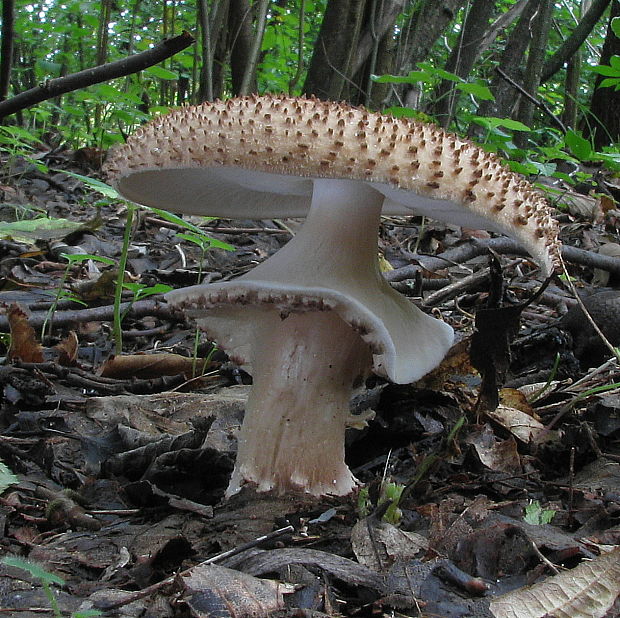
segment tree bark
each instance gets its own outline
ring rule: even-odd
[[[464,79],[469,75],[480,53],[480,47],[488,27],[488,23],[493,13],[496,4],[495,0],[474,0],[466,16],[460,36],[446,63],[445,70],[455,74]],[[434,95],[434,103],[430,112],[444,128],[448,127],[454,112],[454,107],[460,92],[454,88],[454,82],[447,80],[443,80]]]
[[[250,59],[253,39],[252,24],[252,8],[248,0],[230,0],[229,9],[228,35],[229,39],[231,77],[233,94],[238,95],[241,91],[247,64]],[[257,91],[255,78],[247,87],[252,91]]]
[[[591,6],[572,33],[552,56],[545,61],[540,82],[545,82],[558,72],[580,47],[591,32],[600,19],[603,13],[612,0],[593,0]]]
[[[3,0],[2,5],[2,27],[1,38],[0,61],[0,101],[4,100],[8,97],[13,57],[14,31],[14,0]]]
[[[427,58],[433,45],[445,30],[466,0],[423,0],[419,9],[414,13],[404,28],[399,40],[406,42],[401,46],[396,65],[396,72],[405,75],[417,67],[417,63]],[[395,93],[401,104],[416,108],[417,90],[411,86],[407,86],[400,91]]]
[[[530,45],[527,63],[522,84],[524,89],[535,97],[540,84],[543,66],[552,20],[554,5],[551,0],[539,0],[537,11],[532,24],[532,39]],[[531,126],[535,108],[534,104],[529,98],[521,97],[519,105],[517,119],[527,126]],[[525,147],[528,139],[527,133],[517,132],[515,140],[520,147]]]
[[[612,87],[599,87],[605,77],[598,75],[595,84],[590,106],[590,116],[586,131],[587,136],[592,138],[596,149],[600,149],[604,146],[620,142],[620,91]],[[616,36],[611,27],[611,21],[616,17],[620,17],[620,0],[613,0],[609,20],[607,32],[600,60],[600,64],[608,65],[613,55],[620,55],[620,39]]]
[[[500,59],[499,68],[507,75],[517,83],[521,83],[522,71],[521,67],[524,56],[531,39],[531,21],[538,7],[539,0],[529,0],[515,27],[509,36],[505,47]],[[518,100],[513,86],[497,73],[492,79],[490,87],[495,99],[490,101],[483,101],[478,115],[485,116],[511,117],[515,102]],[[479,125],[472,124],[470,128],[470,136],[481,137],[484,131]]]
[[[356,49],[365,6],[367,0],[330,0],[327,5],[308,70],[305,82],[302,90],[304,94],[316,96],[321,99],[332,100],[338,100],[342,99],[345,86],[351,78],[351,65],[354,49]]]

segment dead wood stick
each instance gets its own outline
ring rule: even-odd
[[[108,321],[113,319],[114,309],[113,304],[104,306],[82,309],[62,311],[55,311],[53,318],[54,327],[94,321]],[[149,299],[132,303],[128,302],[121,303],[121,312],[135,318],[150,315],[156,315],[162,317],[170,318],[173,314],[170,308],[159,300]],[[48,311],[38,311],[32,313],[28,318],[29,324],[36,329],[41,327],[48,316]],[[9,327],[7,315],[0,315],[0,331],[6,332]]]
[[[48,80],[36,87],[23,92],[7,100],[0,102],[0,119],[21,110],[41,102],[75,90],[135,73],[154,65],[170,57],[194,43],[194,39],[187,31],[179,35],[161,42],[152,48],[120,60],[87,69],[62,77]]]
[[[420,265],[410,265],[387,272],[385,276],[388,281],[400,281],[414,277],[421,267],[431,272],[457,264],[461,264],[486,253],[490,250],[500,254],[527,255],[525,249],[511,239],[504,236],[490,239],[474,239],[467,243],[448,250],[438,256],[420,255],[413,255],[412,259],[416,260]],[[565,245],[561,248],[563,260],[591,268],[596,268],[620,275],[620,258],[613,257]]]
[[[563,122],[552,111],[547,105],[532,95],[503,71],[500,67],[496,67],[496,71],[500,76],[500,77],[506,81],[524,96],[543,111],[562,132],[566,133],[567,129]]]

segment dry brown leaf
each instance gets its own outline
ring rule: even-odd
[[[183,374],[189,376],[193,376],[195,371],[200,375],[206,368],[204,359],[194,359],[175,354],[163,353],[155,354],[140,354],[120,356],[115,356],[109,359],[103,366],[100,373],[104,377],[124,379],[129,378],[151,379],[166,376]]]
[[[8,314],[8,319],[11,337],[11,342],[7,356],[9,361],[20,360],[23,362],[40,363],[44,361],[43,350],[36,338],[35,332],[28,322],[28,318],[24,312],[16,303],[9,307]]]
[[[496,618],[602,618],[613,605],[620,592],[620,546],[611,551],[591,561],[584,562],[573,569],[549,578],[538,584],[503,595],[491,601],[490,610]]]
[[[516,408],[500,405],[495,410],[485,412],[488,417],[508,431],[518,440],[523,443],[538,442],[539,440],[548,441],[557,440],[559,436],[558,432],[545,429],[543,424],[528,414]]]
[[[183,600],[190,610],[192,616],[198,618],[224,615],[233,618],[266,618],[276,611],[285,609],[283,595],[292,593],[296,589],[292,585],[259,578],[227,568],[214,565],[199,565],[189,571],[188,576],[183,576],[181,580],[185,588]]]
[[[70,331],[66,338],[59,343],[55,347],[59,354],[58,359],[58,363],[63,366],[73,366],[76,362],[79,349],[79,341],[75,331]]]
[[[475,451],[481,463],[488,468],[495,471],[501,471],[510,474],[518,474],[522,472],[521,460],[517,448],[517,444],[513,437],[503,440],[498,440],[489,426],[485,425],[478,431],[474,432],[467,437],[467,443],[471,444]]]

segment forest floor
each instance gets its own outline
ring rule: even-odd
[[[167,307],[158,287],[195,285],[204,271],[211,282],[241,274],[286,243],[298,222],[199,221],[206,234],[233,247],[206,251],[176,235],[188,230],[149,211],[137,211],[128,254],[128,282],[137,285],[124,293],[123,355],[114,357],[113,305],[116,271],[101,261],[74,257],[81,254],[120,259],[127,211],[125,204],[93,192],[61,169],[94,176],[92,152],[41,151],[37,158],[50,169],[40,169],[20,158],[3,159],[0,186],[0,328],[6,361],[0,368],[0,459],[8,469],[0,468],[0,555],[27,559],[30,565],[0,564],[0,616],[85,615],[94,608],[107,616],[544,616],[620,616],[620,369],[583,317],[561,318],[577,302],[559,279],[551,281],[543,293],[527,304],[544,282],[528,257],[498,256],[501,267],[489,266],[488,235],[413,218],[384,220],[379,249],[394,269],[386,274],[397,288],[455,327],[459,344],[441,368],[419,383],[399,387],[374,378],[354,400],[354,411],[375,411],[366,428],[347,435],[347,462],[364,487],[353,498],[321,500],[243,493],[225,502],[223,496],[234,461],[235,440],[251,378],[203,339],[196,348],[195,327]],[[579,290],[608,293],[599,324],[613,345],[619,346],[619,257],[608,280],[605,270],[594,271],[598,247],[619,241],[620,215],[606,200],[577,194],[560,216],[564,243],[583,250],[568,267]],[[489,311],[505,327],[477,340],[479,372],[472,367],[468,353],[477,312],[479,332],[485,333]],[[509,318],[520,303],[521,324],[508,356]],[[501,290],[501,306],[488,307],[490,289]],[[494,380],[502,384],[499,407],[492,406]],[[20,233],[12,226],[15,219],[31,221]],[[448,255],[439,268],[428,255]]]

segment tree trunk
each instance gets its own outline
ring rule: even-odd
[[[241,91],[247,64],[251,56],[253,39],[252,22],[252,10],[249,0],[230,0],[229,9],[228,35],[229,39],[228,43],[230,51],[230,63],[233,95],[238,95]],[[257,88],[255,79],[250,82],[248,89],[255,92]]]
[[[522,85],[529,94],[536,96],[541,80],[542,71],[552,22],[552,17],[554,6],[552,0],[539,0],[537,12],[532,24],[532,36],[527,63]],[[516,118],[526,126],[531,126],[534,114],[534,103],[529,99],[522,96]],[[515,137],[516,144],[522,147],[526,147],[528,137],[527,133],[518,132]]]
[[[365,7],[367,0],[330,0],[327,5],[317,40],[314,49],[303,88],[303,93],[307,95],[314,95],[321,99],[332,100],[338,100],[342,99],[345,86],[351,78],[351,64],[353,52],[356,48]]]
[[[620,142],[620,91],[612,87],[599,87],[604,78],[600,75],[597,77],[590,106],[589,120],[586,133],[592,138],[596,149],[600,149],[604,146]],[[610,59],[613,55],[620,55],[620,39],[616,36],[611,27],[611,21],[616,17],[620,17],[620,0],[613,0],[612,4],[607,32],[599,64],[609,65]]]
[[[14,0],[3,0],[2,7],[2,27],[1,40],[0,63],[0,101],[4,100],[8,97],[12,64],[13,56],[14,32]]]
[[[416,68],[418,62],[425,60],[428,56],[433,45],[445,30],[466,0],[423,0],[420,7],[412,16],[404,28],[399,40],[406,41],[401,47],[395,70],[400,74],[406,74]],[[401,104],[416,108],[417,90],[411,86],[407,86],[401,91],[396,94]]]
[[[582,54],[579,48],[569,60],[566,67],[566,73],[564,97],[564,105],[562,115],[562,120],[565,125],[570,128],[576,128],[577,124],[577,120],[579,89],[581,76],[582,60]],[[589,9],[591,4],[591,0],[581,0],[581,4],[579,14],[580,19],[586,14]]]
[[[558,50],[549,58],[545,61],[542,75],[541,82],[545,82],[558,72],[581,46],[598,22],[611,0],[593,0],[590,7],[570,36],[566,39]]]
[[[499,67],[502,71],[516,82],[521,83],[522,79],[522,62],[526,51],[531,39],[531,21],[539,5],[539,0],[530,0],[521,15],[515,27],[509,36],[499,62]],[[505,80],[498,73],[492,77],[490,88],[495,98],[490,101],[483,101],[480,108],[479,116],[488,116],[507,117],[511,116],[515,103],[518,99],[513,86]],[[470,135],[480,138],[485,130],[478,125],[472,124],[470,128]]]
[[[351,92],[350,100],[354,103],[361,104],[372,109],[377,109],[381,107],[389,91],[389,84],[377,84],[372,79],[372,75],[379,75],[392,72],[393,68],[393,54],[395,46],[394,28],[396,20],[403,7],[401,0],[370,0],[367,5],[367,10],[363,21],[356,52],[352,63],[351,72],[357,89]]]
[[[445,66],[445,70],[455,74],[464,79],[469,75],[479,55],[480,45],[484,39],[488,24],[495,8],[496,0],[474,0],[467,14],[457,43],[451,53]],[[448,127],[453,116],[455,104],[458,98],[459,91],[454,88],[454,82],[447,80],[443,80],[435,92],[434,103],[430,111],[443,127]]]

